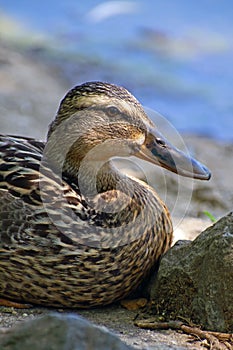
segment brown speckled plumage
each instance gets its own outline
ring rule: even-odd
[[[124,89],[113,85],[98,82],[84,84],[71,90],[61,104],[55,121],[51,124],[46,144],[27,138],[12,136],[0,136],[0,297],[16,301],[59,307],[88,307],[107,304],[125,297],[138,286],[148,274],[158,259],[170,246],[172,239],[172,225],[168,211],[152,188],[138,180],[120,173],[109,159],[116,155],[123,156],[136,155],[144,144],[153,124],[146,115],[138,101]],[[93,192],[93,173],[95,184]]]

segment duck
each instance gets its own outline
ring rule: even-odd
[[[179,150],[166,140],[146,113],[138,100],[125,88],[109,83],[94,81],[78,85],[71,89],[62,100],[54,119],[49,126],[46,143],[27,137],[7,135],[0,135],[0,295],[1,300],[51,307],[76,308],[88,308],[107,305],[125,298],[131,294],[149,275],[162,256],[171,246],[173,235],[172,221],[168,210],[154,189],[145,182],[120,171],[113,162],[115,157],[125,158],[134,156],[183,176],[207,181],[211,177],[208,168],[190,156]]]

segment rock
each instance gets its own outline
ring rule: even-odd
[[[12,329],[8,330],[4,336],[0,338],[0,349],[5,350],[42,350],[46,349],[51,350],[128,350],[133,350],[133,348],[125,344],[116,336],[112,334],[104,327],[98,327],[83,318],[70,314],[62,315],[57,313],[53,313],[33,320],[24,322]]]
[[[155,305],[156,312],[170,318],[175,319],[179,316],[190,320],[208,330],[223,332],[233,332],[233,213],[231,213],[221,219],[214,225],[208,228],[199,235],[193,242],[185,241],[179,242],[167,252],[167,253],[162,259],[156,280],[152,283],[151,292],[151,298]]]

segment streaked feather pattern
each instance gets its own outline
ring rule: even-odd
[[[0,296],[12,300],[49,306],[78,307],[88,307],[107,304],[125,297],[140,284],[143,279],[148,275],[158,259],[170,246],[172,238],[172,226],[168,211],[153,189],[137,180],[118,173],[112,175],[125,181],[125,192],[113,186],[108,188],[107,180],[102,179],[106,190],[102,190],[89,200],[81,192],[74,176],[64,171],[62,179],[48,163],[42,161],[45,144],[30,138],[1,135],[0,141]],[[103,211],[102,205],[103,199],[112,211]],[[130,198],[126,192],[129,184],[133,189],[133,194]],[[125,206],[124,197],[128,201]]]

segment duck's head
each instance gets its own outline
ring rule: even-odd
[[[87,157],[92,161],[106,161],[110,158],[116,156],[122,157],[135,156],[184,176],[208,180],[210,177],[210,172],[206,167],[194,159],[180,151],[169,143],[159,132],[154,124],[147,115],[139,102],[124,88],[112,84],[99,82],[89,82],[76,87],[69,91],[62,101],[55,119],[50,126],[48,134],[47,150],[47,154],[53,163],[57,166],[61,166],[74,174],[77,170],[81,161]]]

